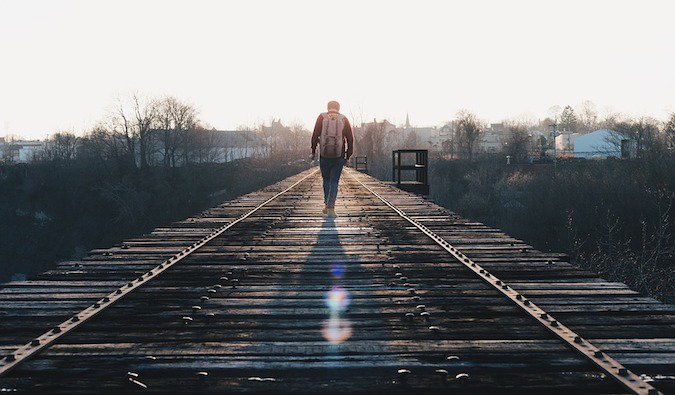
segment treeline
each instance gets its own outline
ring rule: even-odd
[[[126,238],[137,236],[157,226],[190,216],[217,203],[261,188],[307,168],[308,162],[296,160],[307,155],[305,148],[300,154],[298,142],[286,141],[306,132],[297,128],[290,132],[271,136],[269,129],[265,138],[259,136],[263,130],[234,133],[239,140],[230,141],[198,119],[196,107],[173,97],[145,99],[133,94],[126,102],[119,101],[103,120],[81,137],[67,132],[54,134],[46,141],[44,151],[28,164],[0,160],[0,282],[19,274],[29,276],[54,266],[57,261],[82,257],[92,248],[109,246]],[[238,159],[218,157],[229,145],[236,145]],[[309,146],[308,138],[303,147]]]
[[[160,225],[190,216],[217,203],[261,188],[298,172],[307,167],[305,163],[292,160],[296,155],[277,155],[262,159],[249,158],[221,164],[191,164],[175,168],[153,167],[143,170],[112,170],[104,164],[82,158],[69,161],[40,161],[29,164],[0,166],[0,223],[2,227],[0,242],[0,281],[6,281],[18,272],[28,276],[52,268],[57,261],[82,257],[92,248],[107,247],[126,238],[138,236]]]
[[[568,253],[573,264],[594,271],[608,280],[624,282],[640,292],[668,302],[675,302],[675,226],[673,205],[675,198],[675,113],[666,123],[646,117],[632,118],[615,116],[602,122],[604,127],[609,127],[635,142],[636,154],[631,160],[599,160],[558,159],[555,166],[552,160],[530,165],[524,158],[548,147],[539,145],[529,134],[529,126],[517,122],[507,123],[506,143],[500,152],[490,154],[478,151],[477,144],[486,125],[471,112],[462,111],[453,122],[453,141],[446,142],[440,150],[433,152],[430,161],[430,195],[435,201],[465,217],[497,227],[541,250]],[[391,149],[416,148],[408,141],[379,144],[388,141],[385,131],[372,124],[357,138],[359,155],[367,154],[370,174],[384,180],[391,180]],[[574,128],[576,120],[571,108],[566,108],[557,122]],[[586,115],[585,129],[601,123]],[[507,154],[513,159],[510,165],[506,161]]]
[[[431,167],[431,198],[466,217],[495,226],[543,251],[563,252],[570,255],[572,263],[591,270],[612,281],[620,281],[643,293],[668,302],[675,302],[675,241],[674,236],[675,226],[673,205],[675,198],[675,159],[672,155],[653,162],[643,160],[559,161],[557,169],[549,165],[506,165],[502,157],[484,158],[473,161],[434,158]]]
[[[435,149],[446,158],[470,160],[497,155],[504,159],[508,156],[512,163],[526,163],[535,159],[552,162],[555,154],[555,136],[571,132],[587,133],[598,128],[610,129],[616,133],[616,137],[606,141],[607,145],[620,152],[623,139],[631,141],[635,149],[632,156],[649,160],[657,160],[671,154],[675,148],[675,112],[665,122],[651,117],[631,117],[616,113],[607,114],[603,119],[599,119],[594,105],[587,101],[580,106],[578,115],[570,105],[561,110],[557,105],[551,108],[549,116],[537,121],[525,117],[502,120],[499,131],[491,130],[490,124],[471,111],[459,110],[453,119],[437,130],[445,138]],[[430,148],[428,142],[421,141],[414,130],[401,137],[401,130],[387,128],[391,125],[384,121],[369,123],[357,134],[356,155],[367,156],[372,173],[380,178],[391,178],[391,150],[396,149]],[[486,148],[486,137],[489,133],[491,139],[498,139],[499,151],[493,152]]]

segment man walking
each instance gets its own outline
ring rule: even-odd
[[[339,113],[340,106],[337,101],[330,101],[327,106],[327,112],[320,114],[316,121],[311,140],[312,160],[316,158],[316,146],[320,144],[320,168],[323,180],[324,200],[325,206],[323,212],[330,217],[335,217],[335,203],[337,195],[338,185],[344,163],[349,159],[353,152],[353,133],[349,122],[345,116]]]

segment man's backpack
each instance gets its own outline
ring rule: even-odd
[[[345,118],[342,114],[335,112],[328,112],[322,114],[323,121],[322,130],[320,138],[320,156],[326,158],[337,158],[342,156],[344,140],[343,137],[343,131],[345,123]]]

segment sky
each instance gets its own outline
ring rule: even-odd
[[[617,111],[630,115],[650,115],[664,120],[675,108],[675,1],[568,0],[468,1],[276,1],[248,0],[244,1],[0,0],[0,134],[17,134],[30,139],[65,130],[83,134],[110,109],[116,98],[136,92],[148,96],[173,95],[196,105],[201,119],[217,129],[230,129],[276,118],[287,124],[298,122],[310,126],[329,100],[336,99],[353,122],[385,118],[400,125],[408,112],[413,126],[443,125],[460,109],[469,109],[488,122],[517,117],[544,118],[552,105],[577,105],[586,99],[595,102],[600,113]]]

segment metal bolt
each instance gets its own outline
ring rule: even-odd
[[[209,297],[207,296],[203,296],[199,299],[203,302],[208,301],[209,299]]]
[[[55,333],[60,333],[62,331],[60,327],[58,326],[55,327],[51,330]]]
[[[414,313],[409,312],[405,314],[405,318],[410,321],[414,319]]]
[[[418,310],[425,311],[426,307],[424,304],[419,304],[421,305],[417,305],[416,308]]]
[[[436,333],[440,331],[440,328],[437,326],[429,326],[429,328],[428,329],[433,332]]]
[[[142,388],[146,389],[148,388],[147,385],[141,382],[130,377],[128,379],[130,383]]]
[[[451,355],[446,358],[449,361],[458,360],[461,359],[457,356]]]
[[[40,341],[39,339],[35,339],[31,341],[31,345],[33,346],[37,346],[40,345]]]
[[[430,313],[426,311],[425,311],[421,313],[420,312],[420,316],[425,319],[425,320],[430,318]]]
[[[199,312],[202,308],[203,307],[199,306],[195,305],[196,306],[192,306],[193,313],[195,313]]]
[[[134,372],[129,371],[127,374],[128,377],[133,378],[138,378],[139,376],[139,374]]]
[[[524,305],[529,306],[531,302],[528,300],[524,300],[523,303]]]
[[[578,344],[582,343],[582,338],[579,336],[575,336],[574,338],[574,342]]]
[[[183,316],[185,317],[182,317],[183,322],[186,324],[188,324],[194,320],[192,318],[188,316]]]
[[[447,379],[448,375],[448,371],[444,369],[436,369],[435,372],[444,383]]]
[[[618,370],[618,374],[622,376],[627,376],[628,374],[628,370],[625,368],[619,368]]]
[[[594,352],[594,356],[597,358],[601,358],[603,357],[603,353],[600,351],[598,350]]]
[[[202,371],[198,372],[195,374],[199,377],[206,377],[208,376],[208,372]]]
[[[540,316],[542,319],[546,319],[548,318],[548,314],[546,313],[541,313]]]
[[[468,380],[469,379],[469,375],[466,373],[460,373],[455,376],[455,379],[461,382],[464,382]]]
[[[407,378],[411,373],[411,371],[407,369],[399,369],[397,372],[399,376],[401,381],[403,381],[407,380]]]
[[[551,321],[550,325],[556,327],[558,326],[558,322],[555,320]]]
[[[403,276],[398,279],[401,281],[407,282],[408,278],[404,276]]]
[[[16,360],[16,358],[14,354],[12,353],[10,354],[8,354],[5,358],[7,362],[11,362]]]
[[[415,293],[416,295],[416,290],[413,288],[412,288],[408,289],[408,291],[409,293],[414,295]]]

